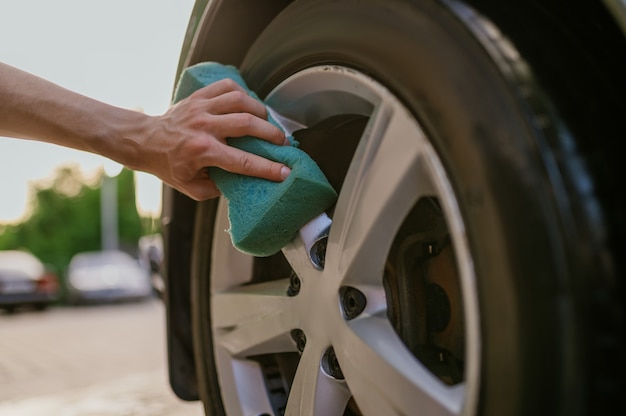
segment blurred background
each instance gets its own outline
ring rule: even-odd
[[[161,182],[147,174],[132,172],[101,157],[48,144],[0,137],[0,358],[0,414],[108,415],[113,414],[191,414],[199,408],[180,405],[167,388],[163,308],[159,300],[162,283],[158,268],[162,251],[159,225]],[[106,2],[78,0],[0,0],[0,60],[77,92],[117,106],[156,115],[165,112],[170,103],[178,57],[194,0],[110,0]],[[129,410],[109,406],[121,392],[143,389],[152,392],[141,397],[152,404],[151,408],[128,399]],[[154,405],[164,399],[168,405]]]

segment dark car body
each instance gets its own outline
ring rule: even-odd
[[[56,276],[46,270],[43,264],[32,254],[22,251],[5,251],[0,253],[0,307],[10,311],[21,306],[32,306],[38,309],[42,309],[59,299],[59,286]]]

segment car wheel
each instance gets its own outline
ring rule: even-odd
[[[7,314],[13,314],[16,312],[17,308],[15,305],[6,305],[1,308],[4,309]]]
[[[573,137],[532,78],[531,69],[490,23],[459,3],[376,1],[357,2],[295,2],[273,21],[250,50],[240,70],[248,82],[275,110],[309,127],[295,134],[302,147],[316,160],[340,195],[329,212],[332,222],[327,242],[313,263],[300,236],[273,257],[257,258],[241,254],[232,247],[228,233],[227,207],[224,201],[211,201],[198,205],[192,259],[192,298],[195,351],[201,395],[208,414],[371,415],[417,414],[434,415],[485,414],[492,415],[581,414],[594,399],[593,386],[606,378],[607,372],[594,371],[587,341],[599,329],[583,317],[589,312],[587,287],[607,289],[610,275],[600,207],[587,186],[596,180],[583,166]]]
[[[36,311],[42,312],[46,310],[50,306],[46,303],[37,303],[33,305]]]

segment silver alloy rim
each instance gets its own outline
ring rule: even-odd
[[[226,204],[220,200],[214,237],[211,267],[211,322],[215,357],[224,405],[228,415],[273,414],[259,363],[245,358],[255,355],[297,351],[290,332],[301,328],[307,339],[290,392],[286,415],[341,415],[352,395],[364,414],[379,415],[407,414],[446,415],[474,414],[478,395],[480,359],[480,329],[475,277],[464,226],[450,182],[437,155],[417,121],[395,96],[372,78],[348,68],[336,66],[318,66],[294,74],[273,90],[265,101],[280,113],[305,125],[311,125],[332,115],[355,114],[368,116],[369,120],[349,169],[337,203],[330,232],[324,270],[315,270],[308,258],[302,241],[298,236],[282,251],[301,281],[300,293],[294,297],[287,297],[288,279],[259,284],[243,285],[251,280],[254,258],[235,251],[225,230],[229,229]],[[451,386],[444,384],[413,356],[395,332],[386,315],[387,304],[382,282],[383,270],[389,249],[404,218],[420,198],[425,196],[435,197],[440,201],[452,242],[462,294],[465,333],[464,382]],[[358,318],[347,321],[343,315],[338,294],[343,285],[357,288],[367,296],[367,307]],[[322,363],[325,352],[332,345],[346,380],[338,380],[327,374]]]

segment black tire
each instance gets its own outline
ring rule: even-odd
[[[196,212],[191,270],[192,328],[192,335],[196,368],[196,375],[198,383],[198,394],[204,406],[206,415],[225,416],[225,413],[221,398],[218,378],[215,366],[211,328],[210,275],[210,262],[207,258],[211,252],[213,234],[215,230],[215,217],[218,201],[212,200],[200,203]]]
[[[35,310],[41,312],[42,312],[49,308],[49,304],[45,303],[37,303],[33,305]]]
[[[252,89],[264,97],[287,78],[313,66],[339,65],[367,75],[389,89],[418,120],[446,170],[466,228],[479,301],[481,361],[477,415],[574,415],[616,409],[617,392],[625,387],[618,370],[605,365],[615,358],[597,355],[603,347],[594,341],[599,335],[616,350],[624,349],[620,329],[612,317],[622,309],[622,300],[610,294],[619,286],[612,251],[602,231],[610,226],[601,213],[607,202],[598,200],[592,190],[603,186],[596,175],[584,166],[585,155],[576,149],[577,140],[551,104],[552,100],[533,80],[531,69],[501,37],[486,37],[481,17],[452,1],[445,6],[426,0],[409,2],[372,0],[355,2],[296,2],[279,16],[258,39],[242,65],[242,73]],[[194,328],[200,384],[207,414],[224,414],[211,334],[210,258],[217,205],[215,201],[200,205],[196,222],[193,264]],[[274,280],[282,275],[280,260],[256,260],[255,270],[275,267]],[[593,320],[602,311],[611,311],[602,324]],[[320,161],[325,156],[312,155]]]
[[[6,314],[15,314],[16,310],[17,310],[17,306],[13,305],[9,305],[7,306],[3,306],[4,311],[5,309]]]

